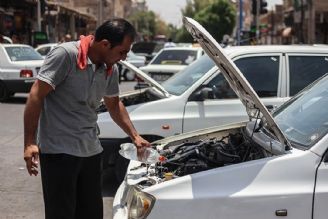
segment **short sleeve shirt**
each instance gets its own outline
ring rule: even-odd
[[[79,42],[70,42],[61,44],[52,50],[47,56],[44,63],[39,72],[37,78],[42,81],[46,82],[54,88],[45,98],[39,121],[38,134],[37,138],[41,153],[47,153],[54,154],[63,153],[81,157],[85,157],[92,156],[101,152],[102,150],[97,134],[97,117],[96,108],[98,107],[103,96],[119,96],[118,70],[114,65],[112,73],[108,75],[105,65],[101,66],[96,69],[89,59],[86,69],[80,70],[77,66],[77,59]]]

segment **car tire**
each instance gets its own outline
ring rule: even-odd
[[[8,90],[5,84],[3,83],[5,82],[0,81],[0,102],[6,101],[9,97],[10,95]]]
[[[125,69],[123,75],[125,81],[131,81],[135,80],[135,73],[132,72],[127,69]]]

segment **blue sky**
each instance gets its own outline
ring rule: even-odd
[[[181,16],[181,10],[186,4],[186,0],[146,0],[148,6],[150,10],[152,10],[159,15],[162,19],[168,23],[171,23],[175,25],[180,26],[182,25]],[[267,0],[268,4],[268,9],[272,9],[273,5],[278,4],[282,4],[282,0]]]

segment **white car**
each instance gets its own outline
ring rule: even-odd
[[[164,48],[158,52],[154,58],[150,61],[148,65],[139,68],[150,76],[155,80],[159,82],[163,82],[176,73],[180,71],[190,64],[196,60],[204,54],[203,50],[201,48],[183,47],[174,47],[170,48]]]
[[[126,61],[130,63],[139,68],[140,67],[144,66],[146,62],[146,57],[144,56],[137,55],[131,51],[129,51],[129,53],[127,55]],[[130,81],[135,80],[135,72],[133,71],[131,71],[123,66],[122,65],[121,70],[119,66],[121,76],[123,77],[125,81]]]
[[[2,43],[7,44],[13,44],[13,42],[11,38],[6,36],[2,36],[4,42]]]
[[[327,108],[328,100],[328,75],[301,92],[271,115],[235,64],[231,61],[216,41],[196,22],[191,19],[183,19],[188,30],[215,62],[231,86],[247,109],[250,121],[241,123],[237,123],[167,138],[154,143],[161,154],[165,155],[167,159],[164,163],[145,165],[137,161],[132,161],[125,179],[118,189],[113,202],[113,219],[120,219],[156,219],[184,219],[213,218],[217,219],[236,218],[251,219],[273,219],[281,217],[293,219],[322,219],[327,218],[328,212],[327,206],[328,196],[328,134],[328,112]]]
[[[19,44],[0,44],[0,101],[4,101],[16,93],[28,93],[31,87],[40,68],[44,61],[40,54],[35,51],[31,46]]]
[[[152,83],[154,87],[121,95],[121,99],[128,110],[131,120],[140,134],[150,141],[157,140],[166,137],[208,127],[242,121],[248,118],[247,114],[243,105],[228,85],[223,76],[213,62],[206,54],[171,78],[160,84],[148,77],[147,81]],[[231,47],[224,49],[227,54],[241,70],[245,76],[266,106],[271,109],[280,105],[316,79],[328,72],[328,50],[323,47],[305,46],[251,46]],[[105,150],[104,167],[110,165],[116,169],[116,174],[120,180],[124,177],[126,166],[128,162],[118,155],[119,145],[129,141],[129,137],[115,124],[103,107],[99,110],[98,123],[100,130],[100,140]],[[147,77],[137,68],[139,77]]]
[[[39,53],[40,53],[43,58],[45,58],[48,53],[59,44],[57,43],[49,43],[45,44],[42,44],[36,47],[35,50]]]

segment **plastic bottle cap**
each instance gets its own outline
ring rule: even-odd
[[[165,180],[171,180],[173,177],[173,173],[172,172],[168,172],[164,174]]]
[[[165,157],[161,155],[160,157],[159,155],[159,160],[160,162],[164,162],[166,159],[166,157]]]

